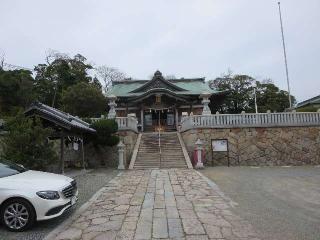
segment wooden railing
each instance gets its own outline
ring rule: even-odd
[[[135,132],[138,132],[138,122],[136,118],[134,117],[116,117],[115,120],[116,121],[118,125],[118,129],[119,131],[124,130],[131,130]],[[101,119],[102,118],[91,118],[92,121],[97,121]]]
[[[274,127],[297,126],[320,126],[320,112],[305,112],[301,113],[295,112],[286,112],[284,113],[266,113],[250,114],[246,113],[242,114],[226,114],[204,115],[196,115],[184,117],[181,121],[181,131],[185,131],[190,129],[199,128],[228,128],[251,127]]]

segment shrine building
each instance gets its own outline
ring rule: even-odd
[[[138,121],[138,125],[142,131],[155,131],[159,130],[166,131],[172,131],[177,130],[182,116],[191,115],[211,114],[209,105],[215,96],[222,93],[211,88],[204,78],[195,78],[165,79],[160,71],[156,71],[151,80],[136,80],[128,79],[121,81],[116,81],[112,83],[112,87],[107,93],[110,108],[109,117],[126,117],[132,115],[136,116]]]

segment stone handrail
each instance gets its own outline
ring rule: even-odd
[[[181,132],[191,129],[200,128],[228,128],[251,127],[273,127],[296,126],[320,126],[320,112],[285,112],[283,113],[262,113],[254,114],[250,113],[234,114],[226,114],[204,115],[199,115],[187,116],[182,119],[181,124]]]
[[[134,117],[116,117],[116,119],[115,119],[118,124],[118,130],[131,130],[135,132],[138,132],[138,122],[136,118]]]
[[[134,117],[116,117],[115,120],[116,121],[118,125],[118,129],[119,131],[124,130],[131,130],[135,132],[138,132],[138,122],[136,118]],[[104,118],[91,118],[92,121],[97,121]]]

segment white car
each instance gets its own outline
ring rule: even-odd
[[[54,218],[59,216],[72,207],[77,201],[78,192],[77,188],[76,181],[71,178],[61,175],[37,171],[27,170],[22,166],[0,160],[0,219],[4,226],[11,231],[22,231],[32,226],[35,221],[46,220]]]

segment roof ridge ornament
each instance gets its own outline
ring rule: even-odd
[[[162,73],[158,70],[154,73],[154,77],[158,77],[162,76]]]
[[[146,92],[151,89],[162,89],[164,88],[173,91],[189,91],[185,89],[184,89],[165,79],[162,74],[159,70],[157,70],[151,80],[147,82],[142,86],[130,92],[131,93],[142,92]]]

